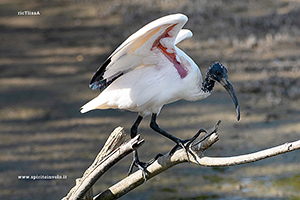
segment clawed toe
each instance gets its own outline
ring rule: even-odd
[[[190,149],[191,144],[197,139],[202,132],[203,132],[207,133],[206,132],[204,129],[200,129],[192,138],[185,140],[181,140],[177,139],[179,140],[175,143],[177,143],[172,149],[169,154],[169,155],[173,155],[177,149],[177,148],[182,147],[184,149],[185,149],[186,154],[187,154],[188,162],[190,162],[189,154],[188,153],[190,153],[196,161],[199,164],[197,160],[195,155],[194,154]]]
[[[149,166],[156,161],[159,157],[164,156],[161,154],[159,154],[154,157],[154,158],[147,162],[141,162],[138,157],[137,152],[136,150],[134,153],[134,158],[130,166],[128,174],[129,176],[132,173],[134,166],[141,170],[142,172],[143,177],[146,182],[147,180],[146,174],[148,173],[147,168]]]
[[[147,180],[146,175],[147,172],[148,174],[147,167],[150,165],[147,163],[138,161],[134,160],[133,160],[130,166],[128,174],[129,176],[132,173],[134,166],[141,170],[142,170],[142,174],[145,181]]]

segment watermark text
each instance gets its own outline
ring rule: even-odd
[[[34,180],[32,181],[39,180],[65,180],[67,179],[67,175],[19,175],[18,178],[18,180]]]
[[[41,15],[40,11],[18,11],[18,15],[21,16],[40,16]]]

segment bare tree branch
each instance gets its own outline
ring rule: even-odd
[[[299,141],[290,142],[271,148],[264,150],[259,151],[254,153],[236,156],[228,157],[201,157],[198,161],[201,165],[206,166],[228,166],[237,165],[254,162],[260,160],[270,157],[285,153],[299,149],[300,149],[300,140],[297,140]]]
[[[93,163],[85,172],[82,178],[76,179],[76,184],[70,191],[67,196],[62,199],[65,200],[82,199],[87,192],[95,183],[106,171],[120,160],[137,148],[141,146],[144,142],[144,140],[139,140],[140,136],[138,135],[126,143],[125,143],[125,134],[122,127],[117,127],[111,134],[100,152]]]
[[[222,121],[218,121],[214,127],[204,135],[198,138],[191,144],[190,148],[193,154],[189,153],[189,159],[186,152],[183,148],[179,148],[171,155],[168,153],[158,158],[155,162],[148,166],[146,175],[148,180],[160,173],[177,164],[190,161],[195,164],[206,166],[230,166],[253,162],[270,157],[289,152],[295,150],[300,149],[300,140],[264,150],[249,154],[230,157],[207,157],[203,155],[203,152],[209,148],[220,139],[217,132],[219,125]],[[110,136],[103,149],[96,158],[94,162],[84,174],[83,178],[79,179],[76,185],[64,199],[81,199],[84,195],[100,177],[104,173],[113,165],[125,156],[141,145],[144,141],[138,141],[139,136],[136,137],[124,144],[123,129],[121,128]],[[139,170],[117,183],[93,198],[96,200],[103,199],[117,199],[145,182],[141,169]]]
[[[110,199],[116,199],[122,196],[145,182],[143,175],[141,170],[139,170],[125,178],[108,189],[104,191],[98,195],[94,198],[95,200]],[[171,157],[168,153],[163,156],[158,158],[154,163],[147,167],[147,180],[148,180],[160,173],[177,164],[185,162],[188,162],[186,151],[182,149],[177,149]],[[191,146],[193,151],[198,154],[201,154],[204,150],[208,148],[213,144],[219,140],[217,132],[218,128],[221,121],[218,121],[216,125],[209,131],[203,136],[197,139],[193,142]],[[190,155],[190,161],[197,164],[197,161]],[[197,150],[197,152],[194,151]]]
[[[209,132],[200,138],[192,144],[191,148],[197,155],[195,160],[194,157],[190,156],[190,162],[201,165],[206,166],[229,166],[253,162],[270,157],[289,152],[295,150],[300,149],[300,140],[291,143],[287,143],[279,146],[253,153],[240,156],[226,157],[214,157],[216,158],[202,156],[203,152],[212,145],[219,140],[218,133],[216,133],[220,120]],[[142,174],[141,169],[112,186],[95,197],[94,200],[111,199],[116,199],[122,196],[145,182]],[[182,149],[178,149],[171,157],[168,153],[161,157],[155,162],[147,168],[147,180],[148,180],[160,173],[177,164],[185,162],[188,162],[187,153]]]

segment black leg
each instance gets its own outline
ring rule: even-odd
[[[201,129],[191,138],[186,140],[182,140],[170,134],[163,130],[158,126],[156,122],[156,118],[157,114],[153,113],[152,116],[150,124],[150,127],[155,131],[164,136],[168,138],[176,143],[176,146],[170,151],[170,155],[171,155],[175,152],[178,147],[180,147],[184,148],[187,154],[188,161],[189,159],[188,151],[195,159],[195,155],[191,152],[189,148],[190,148],[191,143],[202,133],[200,132],[207,132],[203,129]]]
[[[158,154],[155,158],[150,160],[151,161],[145,162],[141,162],[139,159],[137,150],[136,149],[133,153],[133,160],[130,166],[128,174],[131,174],[133,170],[134,165],[135,166],[140,169],[142,170],[144,180],[148,180],[146,178],[146,172],[147,172],[146,168],[158,159],[158,157],[162,156],[162,154]],[[143,117],[139,115],[135,122],[131,128],[131,138],[134,138],[137,134],[138,127],[141,122],[143,118]]]
[[[143,117],[139,115],[135,122],[131,128],[131,138],[134,138],[137,134],[137,130],[139,125],[143,119]]]
[[[160,128],[156,122],[156,116],[158,115],[153,113],[152,116],[150,124],[150,127],[155,131],[164,136],[168,138],[176,143],[178,143],[182,141],[178,138],[168,133]]]
[[[140,164],[141,162],[139,160],[137,150],[136,150],[134,151],[133,152],[133,160],[130,166],[128,173],[128,175],[132,173],[133,169],[133,167],[137,165],[138,163],[138,166],[142,166]],[[137,134],[138,127],[141,122],[143,118],[143,117],[139,115],[135,122],[131,128],[131,138],[134,138]]]

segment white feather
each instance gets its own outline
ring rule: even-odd
[[[169,42],[173,46],[177,35],[181,29],[188,20],[186,16],[181,14],[175,14],[160,18],[148,24],[133,34],[120,45],[111,55],[111,63],[107,67],[103,77],[104,79],[112,77],[116,74],[123,71],[129,71],[141,66],[143,59],[151,54],[151,48],[153,44],[160,35],[166,31],[166,29],[173,25],[175,25],[172,29],[172,33],[168,32],[173,36],[167,39],[171,40]]]
[[[192,32],[186,29],[180,30],[187,21],[187,16],[180,14],[175,14],[164,17],[154,21],[145,26],[132,35],[115,50],[110,57],[111,61],[104,75],[104,79],[122,71],[126,72],[112,83],[94,99],[83,106],[81,112],[83,113],[95,109],[99,109],[116,108],[139,112],[143,116],[153,113],[159,113],[163,105],[180,99],[195,100],[207,97],[208,94],[201,93],[201,89],[202,77],[199,69],[192,59],[174,45],[192,36]],[[162,51],[154,46],[155,42],[159,42],[163,47],[167,48],[166,52],[171,55],[175,54],[175,61],[170,60]],[[175,66],[176,60],[186,73],[182,77]],[[161,39],[161,35],[168,30],[169,37]]]
[[[190,38],[194,35],[193,34],[190,30],[186,29],[184,29],[180,30],[180,31],[177,37],[176,36],[175,45],[188,38]]]

